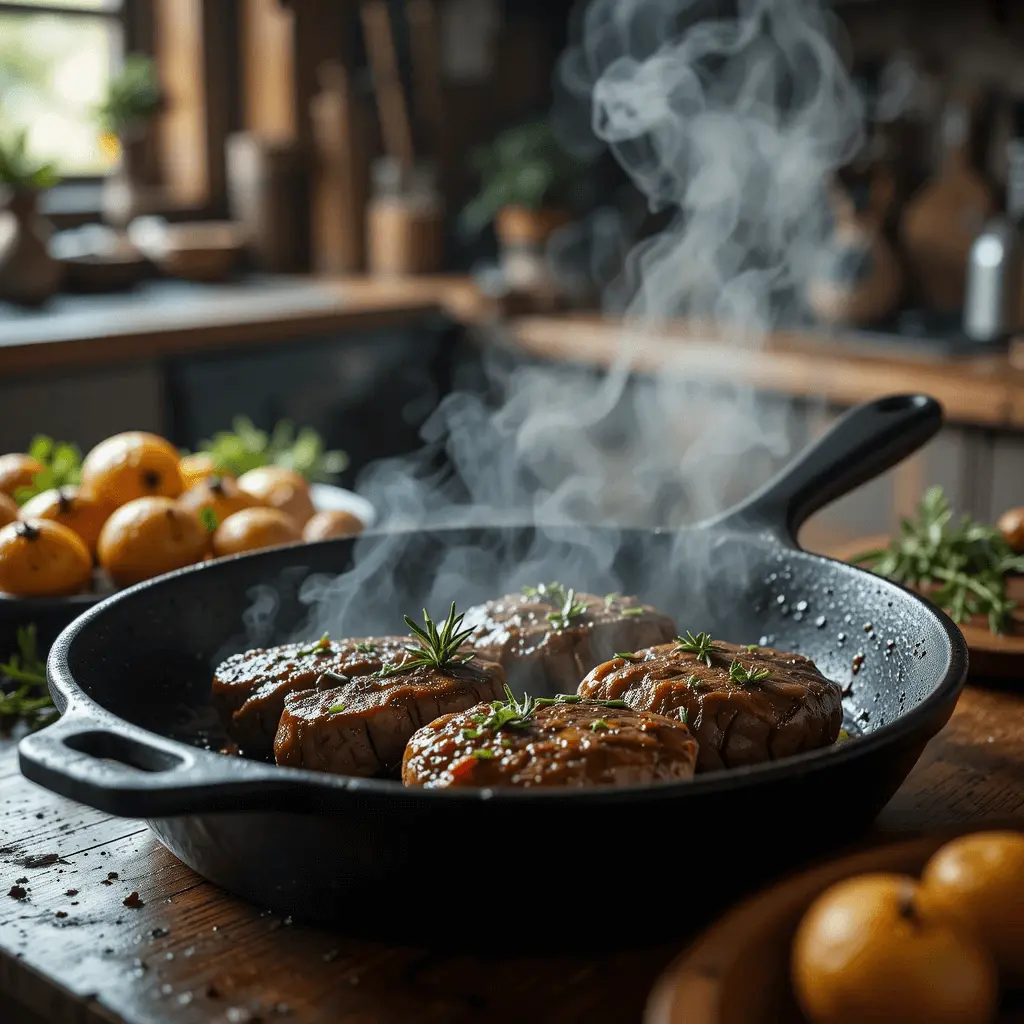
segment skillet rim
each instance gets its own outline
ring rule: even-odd
[[[690,779],[623,786],[598,786],[575,789],[510,787],[433,789],[406,787],[394,780],[344,776],[238,758],[230,759],[232,777],[181,778],[180,788],[225,789],[277,783],[282,790],[311,789],[328,799],[384,799],[415,802],[471,802],[570,801],[574,803],[670,799],[686,793],[704,795],[826,770],[831,766],[867,757],[878,750],[927,731],[926,743],[942,728],[925,730],[926,723],[948,706],[950,714],[966,682],[969,655],[963,635],[944,612],[909,589],[866,570],[783,542],[773,531],[745,531],[708,523],[679,529],[564,524],[567,529],[606,529],[625,534],[657,536],[704,533],[714,538],[730,537],[817,563],[843,566],[843,570],[858,574],[915,605],[941,629],[945,642],[946,668],[934,690],[908,712],[851,742],[808,751],[779,760],[704,773]],[[133,732],[142,744],[154,739],[162,749],[179,753],[184,764],[159,773],[169,779],[188,770],[183,765],[197,765],[202,775],[217,776],[213,769],[225,755],[176,740],[129,722],[92,699],[80,688],[70,670],[67,655],[78,634],[107,609],[147,589],[177,586],[177,580],[202,572],[213,575],[237,561],[276,558],[286,551],[315,553],[317,549],[354,542],[355,538],[337,538],[308,544],[266,549],[189,566],[119,591],[88,609],[64,630],[53,645],[46,665],[49,687],[65,720],[102,728],[104,717]],[[481,525],[466,524],[367,530],[358,537],[368,538],[477,529],[515,529],[544,527],[534,521]]]

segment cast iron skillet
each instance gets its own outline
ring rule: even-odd
[[[810,513],[896,463],[939,430],[942,409],[926,396],[897,396],[855,408],[781,475],[723,518],[683,531],[515,526],[370,533],[362,538],[275,550],[187,569],[118,593],[79,618],[59,637],[47,664],[51,689],[64,717],[20,743],[24,775],[63,795],[117,815],[143,817],[168,849],[202,875],[264,906],[353,928],[395,924],[387,908],[431,907],[429,930],[436,935],[439,917],[474,942],[482,926],[490,943],[526,911],[533,916],[543,889],[547,937],[569,926],[574,932],[625,914],[650,924],[666,921],[662,896],[689,911],[709,894],[733,893],[778,867],[865,827],[898,788],[930,739],[948,721],[966,676],[967,652],[962,636],[943,614],[912,594],[864,571],[799,550],[794,532]],[[358,586],[342,627],[398,631],[401,612],[478,600],[531,581],[555,578],[588,589],[637,593],[675,615],[678,626],[741,642],[770,642],[811,655],[827,675],[853,687],[846,704],[849,723],[864,734],[851,742],[769,765],[706,775],[687,783],[568,792],[507,789],[450,791],[406,790],[392,780],[348,778],[248,761],[199,749],[212,669],[219,658],[250,643],[294,636],[309,610],[300,599],[307,576],[347,572],[356,554]],[[278,604],[272,622],[252,618],[254,602],[270,584]],[[850,667],[859,652],[866,656],[856,676]],[[248,608],[249,635],[240,627]]]

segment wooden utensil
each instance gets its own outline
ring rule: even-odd
[[[1000,635],[991,632],[984,617],[976,617],[970,622],[959,626],[969,646],[971,674],[975,678],[1024,679],[1024,576],[1010,576],[1007,580],[1007,592],[1010,599],[1018,602],[1018,607],[1012,612],[1012,632]],[[839,561],[852,562],[857,555],[887,547],[891,538],[885,535],[876,535],[832,547],[825,553]]]
[[[851,855],[796,876],[743,903],[710,928],[670,966],[650,995],[643,1024],[806,1024],[791,991],[789,979],[790,946],[798,923],[814,899],[831,885],[858,874],[879,871],[918,874],[931,855],[954,836],[979,830],[977,824]],[[1024,823],[1018,821],[984,827],[1024,829]]]
[[[361,6],[361,12],[368,55],[372,70],[378,105],[382,137],[386,152],[398,161],[405,172],[411,171],[414,161],[414,147],[407,103],[401,80],[393,31],[387,4],[384,0],[368,0]]]
[[[952,311],[960,309],[964,299],[966,268],[971,245],[995,209],[991,189],[971,164],[969,148],[969,114],[965,103],[953,103],[946,112],[943,122],[944,157],[938,175],[920,189],[907,203],[901,224],[901,238],[905,259],[916,288],[927,305],[934,309]]]

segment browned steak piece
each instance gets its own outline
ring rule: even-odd
[[[264,649],[254,649],[233,656],[221,664],[214,675],[212,696],[227,732],[246,756],[266,758],[272,756],[274,740],[286,696],[294,692],[313,688],[324,673],[351,678],[368,675],[379,670],[384,662],[393,660],[412,642],[408,636],[348,639],[333,642],[326,638],[308,644],[290,644]],[[328,678],[326,685],[337,686],[337,680]]]
[[[573,594],[575,604],[567,609],[568,592],[558,584],[548,584],[470,608],[465,615],[465,625],[474,629],[467,643],[480,657],[501,663],[514,690],[544,695],[574,692],[585,674],[618,651],[630,651],[664,642],[675,636],[675,625],[668,616],[632,597]]]
[[[703,771],[761,763],[834,743],[842,721],[841,687],[824,677],[809,658],[776,650],[717,643],[705,656],[710,666],[693,651],[673,643],[634,652],[630,659],[616,658],[595,668],[579,686],[579,694],[585,698],[622,699],[635,708],[666,715],[678,715],[684,709],[700,747],[697,769]]]
[[[293,693],[286,698],[274,746],[277,764],[366,777],[395,768],[400,763],[407,740],[418,728],[440,716],[500,697],[505,679],[501,666],[475,659],[468,664],[446,666],[443,670],[421,666],[407,672],[383,678],[376,675],[361,676],[331,689]]]
[[[497,728],[486,723],[494,721],[493,708],[486,704],[433,721],[416,732],[407,745],[403,763],[403,784],[436,788],[517,786],[530,787],[621,785],[687,779],[693,776],[698,747],[688,727],[679,720],[626,707],[609,707],[593,700],[574,703],[554,703],[539,707],[525,721],[511,722]]]

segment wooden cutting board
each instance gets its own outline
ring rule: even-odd
[[[1019,603],[1012,616],[1013,626],[1010,632],[1002,635],[991,633],[985,618],[977,617],[959,626],[969,647],[971,676],[982,678],[1017,679],[1024,683],[1024,576],[1011,576],[1007,582],[1008,596]],[[891,539],[885,535],[878,535],[827,547],[822,553],[839,561],[850,562],[858,554],[886,547]]]

